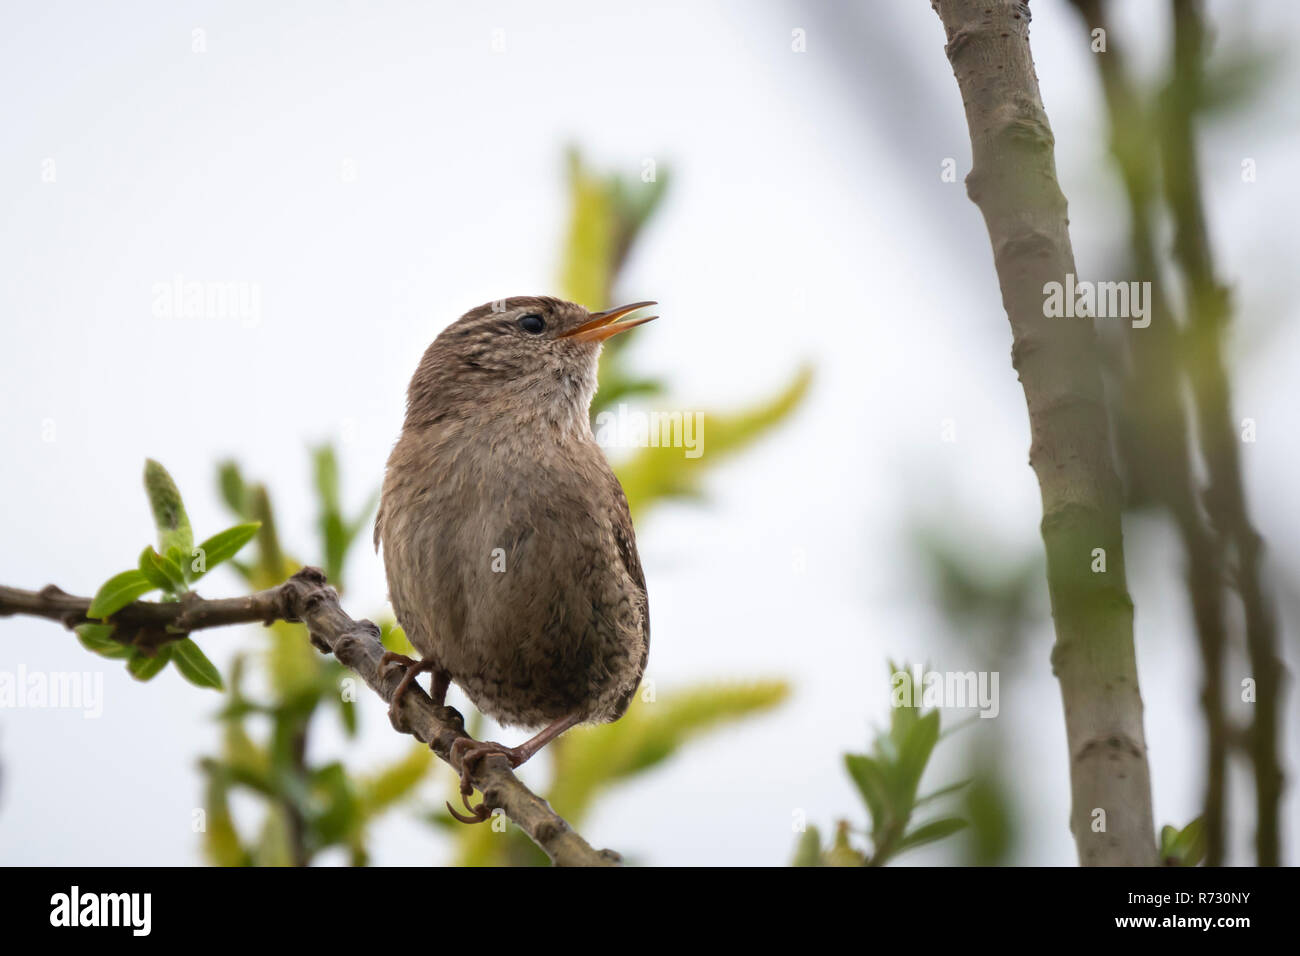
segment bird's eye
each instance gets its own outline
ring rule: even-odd
[[[523,330],[531,334],[540,334],[546,329],[546,323],[542,316],[535,314],[527,314],[518,319],[518,324]]]

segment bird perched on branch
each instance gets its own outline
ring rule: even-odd
[[[597,363],[603,340],[657,317],[621,320],[654,302],[640,302],[599,313],[550,297],[515,297],[474,308],[442,332],[428,348],[409,386],[405,423],[388,463],[375,530],[376,549],[382,541],[390,597],[398,620],[422,660],[386,653],[384,663],[406,668],[389,713],[398,724],[402,696],[419,672],[432,671],[432,698],[442,706],[450,682],[458,684],[479,710],[504,725],[542,729],[516,748],[462,737],[453,745],[452,760],[460,759],[462,798],[473,816],[453,815],[467,823],[487,819],[487,810],[469,805],[472,767],[490,754],[504,754],[515,768],[569,728],[582,723],[612,722],[623,715],[639,685],[649,653],[648,598],[626,498],[592,433],[588,415],[597,384]]]

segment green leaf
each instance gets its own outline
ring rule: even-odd
[[[182,676],[196,686],[224,690],[224,686],[218,670],[206,656],[192,639],[186,638],[172,643],[172,657]]]
[[[1182,866],[1195,866],[1202,861],[1206,852],[1206,840],[1203,819],[1198,817],[1179,832],[1173,842],[1170,855]]]
[[[368,524],[367,519],[378,501],[378,492],[372,495],[361,514],[351,523],[343,515],[338,460],[333,445],[325,444],[313,449],[314,480],[319,508],[317,527],[322,540],[323,569],[328,579],[338,588],[341,581],[344,563],[348,551],[359,534]]]
[[[898,847],[898,852],[916,847],[942,839],[965,828],[968,824],[965,819],[954,817],[935,820],[917,827],[902,839]]]
[[[684,429],[679,438],[684,447],[642,447],[611,463],[624,489],[634,518],[645,508],[665,498],[689,498],[698,495],[707,469],[721,460],[739,453],[770,433],[773,428],[791,415],[804,399],[812,384],[812,369],[806,366],[801,368],[780,392],[753,406],[731,413],[701,412],[701,424],[693,436],[695,457],[686,457],[686,435]]]
[[[823,861],[826,866],[837,867],[859,867],[865,865],[868,861],[864,853],[852,845],[850,838],[850,826],[848,822],[842,820],[837,823],[835,835],[830,846],[823,856]]]
[[[265,816],[259,835],[251,853],[253,865],[260,867],[288,867],[294,864],[288,809],[278,802],[272,802],[270,810]]]
[[[918,798],[914,803],[914,807],[919,807],[925,804],[959,791],[972,783],[973,778],[969,778],[941,788],[929,794]]]
[[[141,681],[149,681],[165,668],[171,657],[171,644],[158,648],[157,653],[151,657],[137,649],[128,662],[127,667],[132,676]]]
[[[319,525],[323,541],[324,561],[324,569],[327,577],[331,582],[338,581],[341,576],[343,561],[349,541],[343,519],[338,511],[329,511],[320,516]]]
[[[165,560],[176,566],[184,575],[184,568],[189,563],[191,556],[191,552],[184,552],[178,547],[174,545],[167,549],[163,556]]]
[[[247,492],[242,474],[237,463],[233,461],[224,461],[218,467],[218,483],[221,496],[226,505],[237,515],[241,517],[247,517],[249,512]]]
[[[1162,859],[1168,859],[1173,857],[1173,851],[1174,845],[1179,833],[1178,829],[1171,825],[1166,825],[1161,829],[1160,840],[1160,854]]]
[[[822,865],[821,840],[818,829],[814,826],[808,826],[799,839],[792,865],[796,867],[814,867]]]
[[[1008,861],[1020,823],[1012,806],[1005,776],[999,772],[998,761],[986,752],[977,751],[972,757],[979,769],[975,779],[961,801],[963,814],[971,823],[971,834],[966,843],[964,862],[978,866],[997,865]]]
[[[204,832],[204,851],[208,860],[215,865],[229,867],[250,865],[252,861],[249,854],[242,845],[230,811],[228,797],[229,784],[218,763],[209,759],[202,762],[201,767],[207,775],[207,783],[205,789],[205,802],[207,809],[207,825]]]
[[[417,652],[406,636],[404,630],[391,618],[387,618],[381,621],[381,642],[386,650],[409,656],[417,655]]]
[[[671,693],[659,693],[653,702],[647,700],[644,689],[618,722],[579,730],[565,737],[561,746],[552,752],[553,784],[547,796],[557,811],[571,821],[580,817],[601,790],[621,779],[629,778],[665,761],[689,741],[726,724],[772,709],[789,695],[789,687],[784,681],[764,681],[702,684]]]
[[[357,708],[354,701],[346,700],[338,693],[333,696],[337,703],[341,723],[345,734],[349,739],[356,736],[358,728]]]
[[[880,764],[866,755],[845,754],[845,763],[850,775],[863,798],[871,815],[874,832],[881,832],[894,818],[894,810],[885,774]]]
[[[386,809],[412,793],[434,764],[432,751],[428,746],[417,744],[410,748],[405,756],[381,770],[377,774],[362,781],[359,789],[363,816],[368,818]]]
[[[913,804],[920,781],[939,736],[940,726],[940,716],[937,710],[924,715],[912,724],[900,749],[899,762],[899,796],[909,809]]]
[[[197,571],[191,563],[190,580],[197,580],[213,568],[237,554],[257,533],[261,526],[261,522],[248,522],[227,529],[207,539],[196,548],[195,562],[201,565]]]
[[[600,412],[615,408],[621,403],[633,398],[654,396],[662,393],[665,387],[661,380],[641,377],[626,376],[619,369],[603,374],[599,390],[591,408],[593,422],[599,416]]]
[[[158,588],[173,594],[182,593],[186,588],[186,581],[180,566],[169,558],[159,555],[153,547],[147,545],[140,555],[139,564],[139,571]]]
[[[164,467],[156,461],[148,459],[145,466],[144,481],[159,536],[159,551],[166,554],[170,548],[175,547],[188,557],[193,547],[193,535],[180,493],[171,477]]]
[[[136,568],[113,576],[99,588],[87,612],[87,617],[97,618],[102,620],[134,601],[144,594],[156,589],[155,585]]]
[[[76,627],[75,631],[81,644],[89,650],[104,657],[117,659],[127,657],[133,653],[133,648],[116,640],[111,636],[116,628],[112,625],[86,623]]]
[[[332,446],[326,444],[314,449],[313,456],[316,491],[324,511],[337,513],[340,509],[339,474],[336,454]]]
[[[173,583],[162,569],[160,557],[156,563],[153,557],[157,554],[151,546],[146,546],[139,557],[138,570],[156,589],[170,590]]]
[[[326,845],[341,841],[360,824],[360,806],[351,781],[342,765],[336,762],[323,766],[313,773],[311,779],[313,803],[318,809],[311,819],[313,828],[319,840]]]
[[[607,308],[616,251],[616,221],[614,197],[605,180],[586,168],[577,150],[570,150],[567,159],[571,200],[570,219],[562,257],[560,284],[566,297],[591,309]]]

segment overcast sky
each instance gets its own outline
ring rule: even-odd
[[[927,3],[891,0],[856,47],[827,4],[660,3],[644,9],[592,3],[312,4],[309,13],[257,3],[7,3],[0,15],[0,217],[0,383],[0,583],[86,593],[133,561],[152,532],[139,477],[145,456],[161,459],[179,482],[200,537],[229,521],[213,487],[214,462],[231,455],[271,485],[290,548],[314,551],[307,445],[340,441],[345,490],[353,508],[376,486],[402,419],[404,387],[428,341],[468,307],[509,295],[552,293],[566,209],[561,149],[574,141],[599,165],[637,175],[648,157],[674,173],[671,191],[621,283],[630,299],[658,299],[663,319],[636,333],[636,368],[671,381],[671,408],[735,407],[770,394],[807,358],[818,372],[811,398],[779,433],[711,473],[707,501],[657,508],[638,527],[655,628],[649,673],[660,692],[706,680],[787,676],[796,692],[779,712],[714,735],[600,804],[584,835],[647,863],[781,864],[790,859],[794,810],[821,824],[865,816],[840,761],[888,717],[887,657],[964,670],[975,662],[949,639],[905,550],[906,522],[917,513],[961,530],[972,554],[1016,556],[1038,548],[1039,492],[1027,463],[1027,421],[982,221],[959,181],[969,169],[969,140],[939,21]],[[104,715],[23,709],[0,712],[0,860],[13,863],[184,864],[201,860],[190,812],[201,803],[197,756],[217,748],[216,697],[167,674],[142,686],[46,621],[0,620],[0,669],[104,672]],[[1276,76],[1269,109],[1210,131],[1203,165],[1217,253],[1242,307],[1233,348],[1237,412],[1260,423],[1244,464],[1262,531],[1295,569],[1300,523],[1294,504],[1300,339],[1294,327],[1296,64],[1291,57]],[[1198,679],[1178,561],[1158,537],[1129,558],[1158,824],[1191,820],[1200,802]],[[1075,15],[1060,1],[1034,3],[1033,45],[1081,272],[1099,275],[1121,247],[1126,224],[1109,168],[1094,65]],[[1026,831],[1018,862],[1072,864],[1064,728],[1045,621],[1025,679],[1002,685],[1001,721],[1015,741],[1013,775]],[[261,308],[251,320],[158,318],[155,287],[178,279],[256,286]],[[403,752],[377,698],[364,697],[362,740],[346,750],[327,719],[312,745],[364,768]],[[443,858],[440,835],[401,812],[375,831],[376,863],[420,863]],[[1292,4],[1211,4],[1229,36],[1294,37]],[[1127,3],[1122,32],[1139,67],[1163,62],[1164,3]],[[349,610],[374,616],[386,601],[381,559],[359,547],[350,564]],[[221,666],[258,636],[245,630],[206,634],[201,644]],[[203,583],[208,595],[235,593],[238,581],[224,570]],[[1293,864],[1298,800],[1292,787],[1286,806]],[[975,739],[958,735],[932,780]],[[1241,158],[1257,159],[1258,182],[1241,184]],[[940,182],[944,158],[956,159],[958,183]],[[806,53],[791,50],[792,30],[806,30]],[[955,422],[958,441],[941,442],[943,420]],[[545,781],[541,759],[524,776]]]

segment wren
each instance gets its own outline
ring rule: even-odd
[[[472,309],[444,330],[428,347],[409,385],[404,426],[388,461],[375,530],[376,549],[382,542],[389,594],[397,619],[422,660],[389,653],[383,663],[406,669],[389,713],[399,725],[401,698],[419,672],[432,672],[432,699],[443,706],[449,684],[454,682],[478,709],[501,724],[541,730],[517,747],[459,737],[451,750],[461,766],[461,793],[473,816],[453,815],[467,823],[486,819],[485,809],[468,803],[472,767],[490,754],[502,754],[516,767],[575,724],[612,722],[624,714],[642,679],[649,651],[648,597],[627,500],[590,428],[590,405],[597,386],[597,364],[603,340],[657,317],[620,320],[654,302],[640,302],[600,313],[551,297],[513,297]]]

